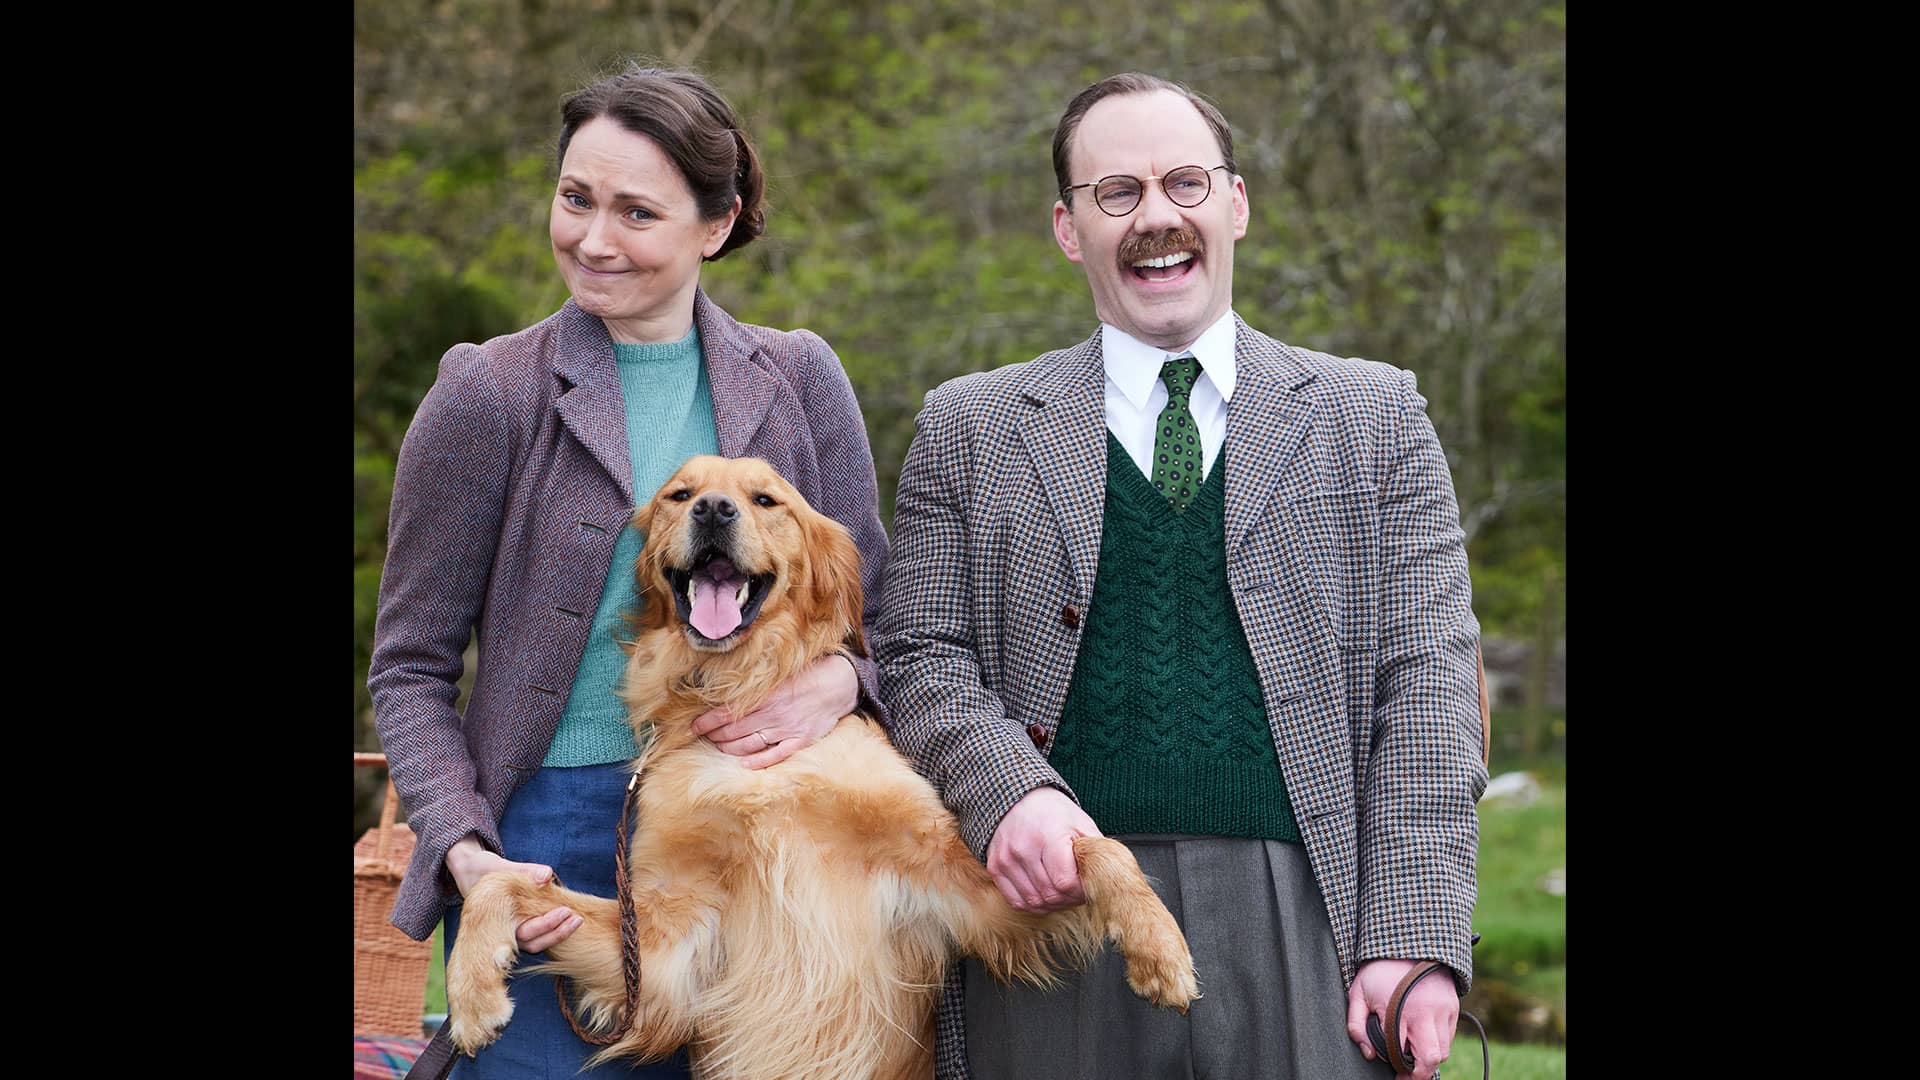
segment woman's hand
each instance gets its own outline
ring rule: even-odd
[[[756,769],[774,765],[821,738],[859,704],[859,681],[851,661],[841,653],[824,657],[777,688],[765,702],[751,712],[736,719],[724,708],[711,710],[694,721],[693,730],[727,754],[742,757],[745,767]]]
[[[476,836],[470,835],[455,843],[444,861],[463,897],[487,874],[502,870],[517,873],[538,884],[549,882],[554,875],[550,866],[509,861],[485,848]],[[522,952],[543,952],[569,937],[583,922],[583,917],[561,905],[542,915],[522,921],[516,928],[515,936]]]

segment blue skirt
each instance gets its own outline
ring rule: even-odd
[[[627,761],[580,767],[541,767],[511,798],[498,828],[506,857],[515,861],[550,865],[567,888],[609,898],[616,896],[615,870],[616,828],[631,771]],[[507,982],[515,1011],[500,1038],[471,1059],[458,1055],[450,1080],[573,1080],[576,1076],[598,1080],[688,1080],[690,1073],[684,1048],[664,1062],[635,1066],[616,1061],[583,1073],[582,1064],[598,1049],[575,1036],[557,1007],[552,976],[515,974]],[[445,948],[451,955],[462,909],[456,904],[445,914]],[[545,960],[544,953],[521,955],[523,966]]]

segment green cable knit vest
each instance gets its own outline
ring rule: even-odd
[[[1224,539],[1224,449],[1194,502],[1177,514],[1117,442],[1109,435],[1105,517],[1093,597],[1050,762],[1072,787],[1084,809],[1105,833],[1187,833],[1299,841],[1300,837],[1270,733],[1256,668],[1227,583]]]

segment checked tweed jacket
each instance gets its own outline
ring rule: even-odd
[[[1227,412],[1225,533],[1229,583],[1258,671],[1274,746],[1328,913],[1345,982],[1370,958],[1439,959],[1470,981],[1469,923],[1476,896],[1477,799],[1484,788],[1476,667],[1479,627],[1472,613],[1464,540],[1447,464],[1410,371],[1293,348],[1256,332],[1236,317],[1236,386]],[[1106,458],[1101,337],[1099,332],[1077,346],[945,383],[928,394],[900,477],[884,607],[874,637],[895,742],[925,770],[959,818],[966,843],[983,859],[994,830],[1017,799],[1042,784],[1072,791],[1047,762],[1094,586],[1103,520]],[[956,971],[940,1015],[939,1076],[966,1076]]]
[[[426,939],[457,892],[443,865],[447,849],[470,832],[500,853],[497,823],[512,794],[539,766],[554,736],[589,633],[617,538],[646,492],[635,493],[614,347],[604,323],[569,299],[560,311],[525,331],[449,349],[399,451],[369,681],[379,735],[418,842],[390,918],[414,939]],[[784,332],[737,322],[696,289],[694,313],[708,370],[720,454],[764,458],[816,508],[849,528],[862,556],[867,626],[877,613],[889,542],[878,518],[876,477],[864,425],[847,376],[828,344],[807,330]],[[454,709],[464,650],[477,629],[479,656],[474,685],[463,715]],[[858,658],[862,708],[882,717],[875,663]]]

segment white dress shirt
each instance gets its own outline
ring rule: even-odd
[[[1161,367],[1169,359],[1191,354],[1198,360],[1201,370],[1188,401],[1199,429],[1202,449],[1202,481],[1209,475],[1225,439],[1228,402],[1234,389],[1235,320],[1229,309],[1188,347],[1169,351],[1140,342],[1112,325],[1102,323],[1102,347],[1105,372],[1105,408],[1108,428],[1149,480],[1153,475],[1156,422],[1169,397],[1160,377]]]

